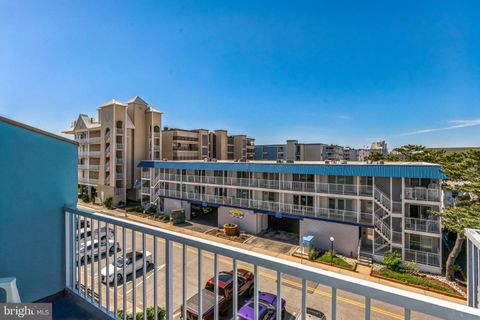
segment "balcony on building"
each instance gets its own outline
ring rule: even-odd
[[[479,319],[480,310],[455,303],[329,271],[272,256],[113,216],[77,208],[77,143],[7,119],[0,117],[0,134],[4,139],[0,165],[10,168],[4,171],[2,181],[24,181],[27,175],[29,182],[20,189],[11,187],[8,183],[0,195],[0,240],[3,260],[0,264],[0,282],[9,281],[18,290],[19,296],[7,294],[8,302],[29,302],[40,301],[53,303],[53,319],[125,319],[133,314],[144,319],[161,309],[164,319],[187,319],[187,308],[181,308],[193,294],[200,292],[211,277],[215,288],[209,295],[215,300],[221,299],[219,287],[222,267],[233,271],[232,301],[228,316],[236,320],[242,302],[239,298],[239,269],[249,269],[253,276],[253,318],[257,318],[262,307],[258,300],[267,280],[272,283],[271,293],[278,297],[271,318],[282,319],[282,299],[286,300],[287,311],[292,308],[299,310],[299,317],[305,319],[307,308],[314,307],[325,313],[327,319],[347,318],[356,319],[369,319],[385,315],[399,319]],[[89,259],[83,259],[89,244],[97,242],[110,248]],[[124,273],[127,262],[135,269],[138,263],[142,265],[133,277]],[[130,259],[127,252],[136,252],[135,256],[146,255],[149,251],[151,259]],[[220,319],[220,309],[217,304],[212,311],[212,318]],[[112,278],[102,277],[102,268],[112,272]],[[202,297],[195,311],[204,314]],[[31,160],[31,149],[39,150],[35,162]],[[18,148],[19,141],[26,148]]]

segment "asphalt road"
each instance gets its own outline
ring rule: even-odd
[[[125,290],[122,282],[117,285],[117,310],[122,310],[124,291],[126,298],[126,309],[130,312],[133,308],[133,297],[135,293],[136,309],[138,313],[143,310],[145,290],[145,305],[149,307],[154,305],[154,266],[146,270],[144,279],[143,270],[137,272],[134,285],[133,276],[127,276]],[[84,267],[87,271],[87,292],[91,292],[91,277],[93,265],[94,297],[106,308],[108,300],[108,309],[114,311],[115,297],[115,288],[110,284],[107,291],[107,285],[99,282],[98,258],[84,265],[80,265],[80,276],[81,284],[84,285]],[[293,319],[298,316],[301,305],[301,279],[285,274],[282,279],[282,296],[286,301],[286,312],[285,319]],[[337,319],[363,319],[365,306],[363,297],[339,290],[337,294]],[[181,244],[173,243],[173,293],[174,319],[180,318],[180,308],[182,301],[182,262],[183,251]],[[324,312],[329,320],[331,317],[331,288],[308,282],[307,287],[307,306]],[[158,306],[165,307],[165,242],[161,239],[157,239],[157,288]],[[198,249],[187,247],[187,299],[197,293],[198,287]],[[371,301],[372,309],[371,319],[380,320],[403,319],[403,309],[380,301]],[[276,293],[277,280],[275,271],[262,268],[259,268],[259,290],[268,292]],[[208,279],[213,278],[213,254],[206,252],[202,252],[202,288]],[[233,269],[232,260],[226,257],[219,257],[219,271],[229,271]],[[126,252],[132,251],[132,232],[127,229],[125,242]],[[142,233],[135,232],[135,250],[142,251]],[[146,244],[145,249],[153,253],[153,237],[146,234],[145,239]],[[122,233],[121,228],[117,228],[117,240],[121,249],[117,254],[119,258],[122,254]],[[411,319],[433,319],[435,318],[413,312]],[[238,267],[253,271],[253,266],[238,261]],[[106,267],[107,259],[105,255],[100,260],[100,268]],[[231,319],[231,312],[221,317],[223,319]],[[114,256],[112,253],[108,259],[111,264],[114,260]]]

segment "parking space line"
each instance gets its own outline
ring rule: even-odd
[[[157,271],[159,271],[165,267],[165,264],[161,265],[161,266],[157,268]],[[142,284],[143,284],[143,280],[141,280],[136,284],[136,288],[137,287]],[[151,272],[150,273],[146,278],[146,280],[147,280],[155,273]],[[132,292],[133,291],[133,287],[127,291],[126,290],[126,294],[128,294]]]

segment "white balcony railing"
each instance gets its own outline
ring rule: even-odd
[[[122,143],[117,143],[116,145],[116,149],[119,150],[123,150],[124,146]]]
[[[197,201],[207,202],[229,206],[239,206],[247,208],[263,210],[274,212],[279,212],[287,214],[292,214],[325,219],[346,222],[366,224],[372,225],[372,214],[347,210],[307,206],[269,201],[253,199],[240,198],[229,196],[224,196],[209,194],[202,194],[189,191],[185,192],[174,190],[158,189],[153,197],[160,196],[169,197]]]
[[[220,319],[220,312],[229,312],[229,318],[236,319],[240,306],[238,272],[239,268],[253,272],[253,319],[259,319],[259,290],[270,292],[278,297],[273,308],[276,319],[283,319],[282,299],[286,301],[285,314],[299,314],[304,320],[307,308],[312,307],[325,313],[328,319],[346,318],[359,319],[383,318],[410,319],[413,314],[418,319],[430,316],[442,319],[456,319],[471,320],[480,318],[480,310],[388,286],[255,252],[176,232],[97,213],[84,212],[74,208],[67,208],[65,213],[66,223],[66,289],[105,313],[106,317],[120,319],[119,312],[123,310],[125,320],[128,313],[145,315],[151,307],[156,315],[161,306],[165,312],[165,319],[192,318],[190,312],[202,315],[208,313],[212,319]],[[99,238],[102,230],[106,230],[107,242],[111,248],[94,259],[82,259],[85,254],[81,249],[98,234]],[[230,305],[224,310],[220,308],[219,276],[221,270],[232,270],[233,282]],[[89,220],[92,231],[90,238],[80,238],[81,220]],[[189,298],[198,293],[194,309],[180,307],[188,305]],[[149,255],[148,259],[128,259],[130,252],[138,252],[139,257]],[[206,292],[203,285],[212,277],[213,291]],[[126,260],[133,270],[138,270],[133,277],[129,274]],[[102,269],[106,277],[102,278]]]
[[[119,135],[123,135],[124,133],[124,129],[122,128],[116,128],[116,134]]]
[[[407,230],[423,232],[439,234],[440,232],[440,221],[436,220],[424,219],[405,217],[405,229]]]
[[[99,171],[100,167],[99,165],[94,165],[92,164],[88,166],[89,170],[94,171]]]
[[[80,184],[97,185],[98,185],[98,179],[90,178],[78,178],[78,183]]]
[[[436,188],[413,187],[407,187],[403,190],[405,190],[405,199],[422,201],[437,202],[441,200],[441,190]]]
[[[439,267],[440,265],[440,256],[438,253],[434,253],[421,251],[410,249],[405,249],[405,261],[413,261],[419,264],[427,265],[430,266]]]
[[[100,144],[101,140],[101,138],[99,137],[92,137],[88,139],[88,143],[91,144]]]
[[[150,178],[150,171],[142,171],[141,175],[142,179],[149,180]]]
[[[372,186],[366,185],[341,184],[325,183],[304,182],[298,181],[286,181],[252,178],[250,179],[246,178],[207,176],[170,174],[166,173],[160,173],[159,176],[161,180],[205,184],[211,184],[233,186],[286,190],[304,192],[332,194],[345,195],[354,195],[371,196],[373,191]]]
[[[150,195],[150,187],[142,187],[142,194],[145,194]]]

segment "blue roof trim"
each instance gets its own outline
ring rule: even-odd
[[[349,176],[364,176],[385,177],[408,178],[418,178],[445,179],[446,177],[441,171],[441,166],[437,165],[396,164],[371,165],[333,164],[307,164],[295,163],[291,164],[285,163],[279,164],[267,163],[217,162],[193,162],[171,161],[162,161],[142,160],[137,167],[144,168],[184,169],[186,170],[229,171],[264,172],[271,173],[306,174],[328,175]]]

